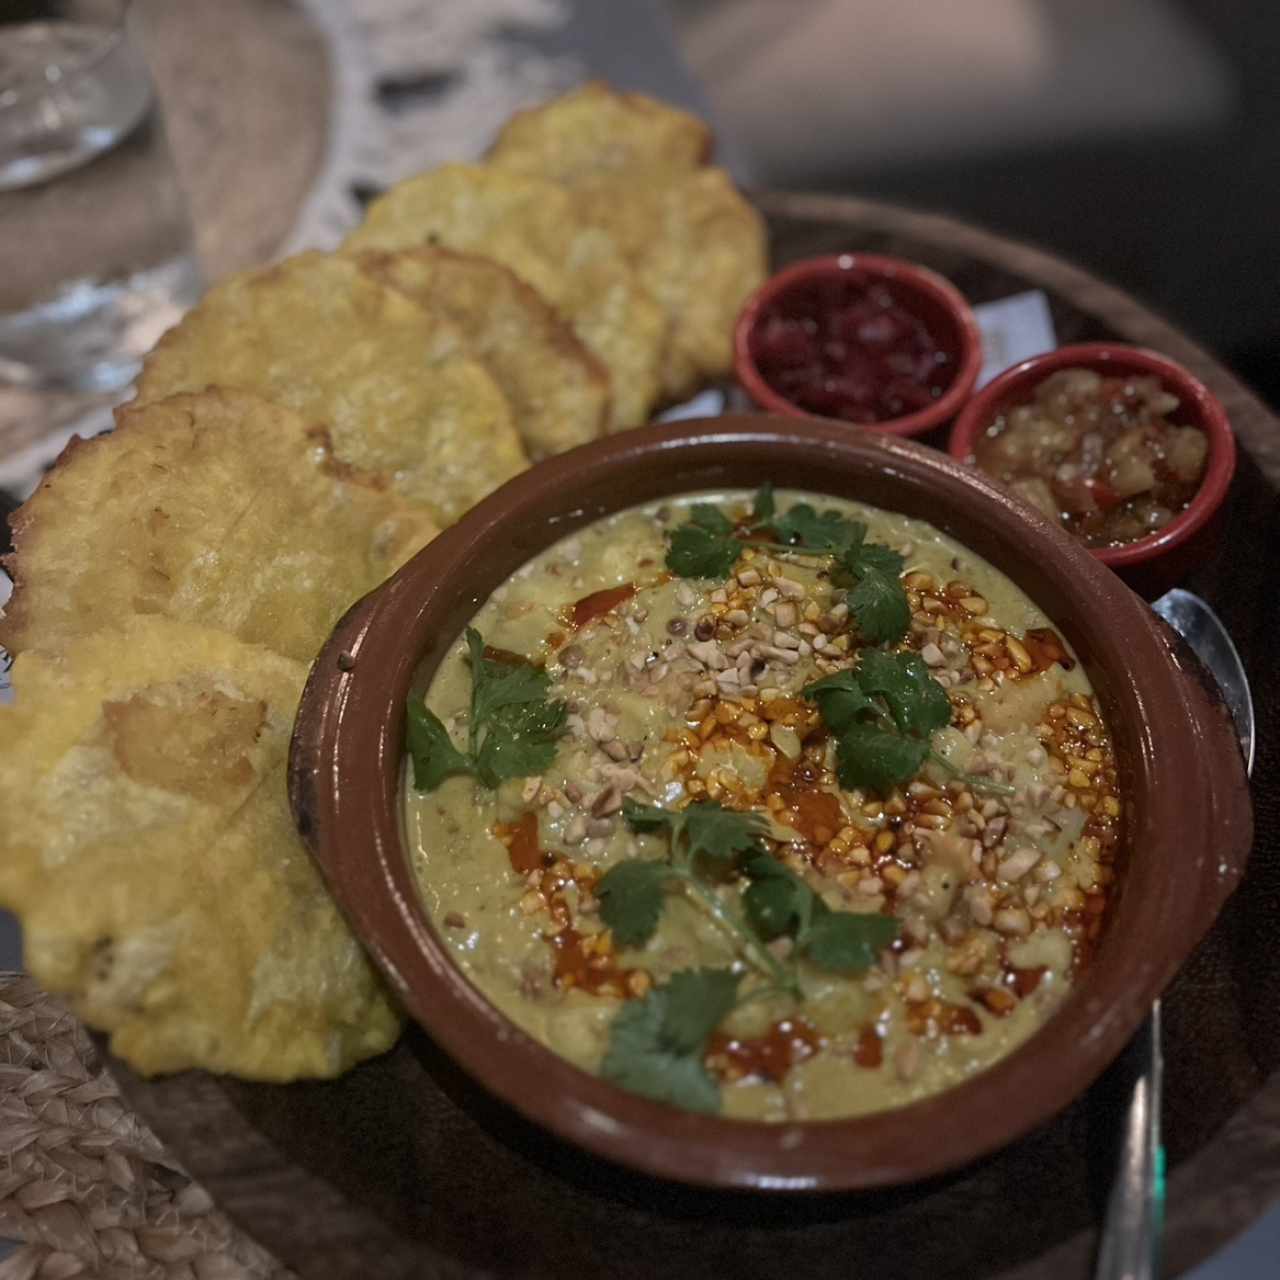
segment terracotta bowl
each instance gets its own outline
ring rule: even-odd
[[[1038,384],[1055,372],[1070,368],[1087,368],[1110,378],[1128,375],[1154,376],[1181,401],[1173,419],[1178,423],[1198,427],[1207,434],[1209,451],[1205,474],[1191,503],[1159,531],[1121,546],[1100,548],[1090,551],[1098,560],[1118,570],[1147,564],[1182,547],[1205,527],[1224,502],[1235,470],[1237,449],[1225,408],[1207,387],[1182,366],[1156,352],[1120,343],[1092,343],[1067,346],[1023,361],[1000,374],[972,398],[957,417],[948,442],[948,452],[960,461],[972,463],[975,443],[999,413],[1030,401]]]
[[[849,1190],[910,1181],[963,1164],[1019,1136],[1061,1109],[1105,1068],[1209,926],[1241,876],[1251,840],[1251,814],[1245,775],[1230,720],[1189,652],[1117,578],[1064,533],[968,468],[914,443],[825,423],[736,415],[624,433],[542,463],[486,499],[344,617],[316,661],[301,701],[288,780],[296,823],[340,904],[409,1014],[478,1081],[532,1120],[590,1151],[649,1173],[696,1184],[775,1191]],[[1119,892],[1096,959],[1055,1016],[1024,1046],[986,1072],[944,1094],[898,1110],[847,1121],[769,1125],[688,1114],[629,1094],[570,1065],[510,1024],[456,969],[420,901],[402,835],[400,791],[405,698],[425,685],[451,644],[494,588],[546,546],[600,516],[667,495],[723,486],[756,487],[764,481],[873,503],[930,521],[997,565],[1038,602],[1080,655],[1113,728],[1127,804],[1127,836]]]
[[[972,392],[983,362],[982,341],[976,318],[965,298],[949,281],[928,268],[906,260],[882,255],[846,253],[797,261],[767,279],[745,303],[736,323],[734,337],[734,365],[736,377],[755,405],[767,411],[811,419],[817,416],[782,395],[765,379],[757,364],[754,351],[755,336],[765,314],[776,304],[798,294],[802,296],[852,272],[888,288],[898,306],[926,322],[937,345],[951,357],[955,374],[936,401],[915,412],[867,425],[844,422],[845,429],[853,432],[874,431],[903,436],[920,436],[953,420]]]

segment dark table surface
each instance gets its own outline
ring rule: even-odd
[[[691,78],[676,49],[665,17],[654,0],[634,0],[625,6],[602,6],[576,0],[574,21],[566,31],[548,38],[549,49],[572,49],[598,74],[628,88],[639,89],[684,104],[704,114],[710,114],[705,92]],[[1274,1209],[1210,1260],[1188,1273],[1192,1280],[1264,1280],[1277,1274],[1276,1258],[1280,1253],[1280,1208]],[[20,935],[15,921],[6,912],[0,912],[0,969],[17,969],[20,965]],[[750,177],[731,140],[721,140],[720,155],[741,179]],[[4,1257],[5,1247],[0,1241],[0,1257]]]

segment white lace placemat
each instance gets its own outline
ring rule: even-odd
[[[328,48],[332,82],[325,157],[320,173],[276,255],[283,256],[308,248],[333,248],[360,219],[363,199],[405,177],[449,160],[478,159],[506,117],[583,79],[586,70],[578,57],[543,53],[529,40],[562,29],[572,16],[567,0],[296,0],[323,34]],[[110,408],[100,408],[0,461],[0,489],[18,500],[28,496],[73,434],[92,435],[111,428]]]

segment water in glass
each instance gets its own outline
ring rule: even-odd
[[[200,283],[188,222],[146,64],[127,21],[127,0],[15,0],[0,7],[0,366],[0,425],[6,420],[5,402],[19,405],[29,431],[38,429],[42,402],[54,427],[76,412],[76,396],[100,400],[130,383],[141,356],[196,298]]]

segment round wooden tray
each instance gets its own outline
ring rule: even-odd
[[[559,1144],[481,1093],[419,1030],[411,1029],[393,1051],[333,1082],[267,1087],[193,1073],[146,1083],[117,1063],[112,1071],[128,1098],[231,1217],[305,1277],[538,1277],[764,1277],[876,1275],[881,1280],[1086,1277],[1119,1126],[1116,1084],[1105,1077],[1054,1121],[998,1154],[947,1178],[876,1195],[800,1200],[698,1192],[634,1176]],[[1122,293],[1041,252],[951,221],[860,200],[765,194],[775,262],[852,248],[893,253],[934,266],[977,303],[1038,286],[1049,296],[1059,342],[1115,337],[1157,348],[1195,371],[1224,401],[1244,449],[1222,541],[1185,581],[1218,607],[1248,666],[1260,723],[1255,789],[1259,837],[1246,883],[1172,987],[1165,1002],[1166,1136],[1171,1171],[1166,1250],[1170,1273],[1195,1264],[1254,1219],[1280,1192],[1280,950],[1271,946],[1272,924],[1280,910],[1280,853],[1276,844],[1280,775],[1274,760],[1277,664],[1268,660],[1280,629],[1276,592],[1267,589],[1280,533],[1280,426],[1254,396],[1193,343]]]

